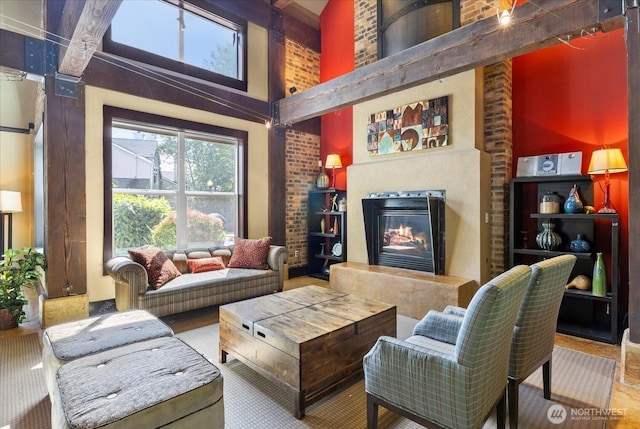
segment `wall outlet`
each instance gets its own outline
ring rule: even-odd
[[[294,257],[298,257],[300,252],[297,248],[294,252]]]

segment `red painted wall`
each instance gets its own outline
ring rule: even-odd
[[[329,0],[320,17],[321,39],[320,72],[320,81],[324,82],[354,70],[354,2],[341,0]],[[346,189],[346,167],[352,163],[352,135],[353,123],[352,108],[348,107],[322,116],[321,121],[321,143],[320,152],[324,163],[328,154],[335,153],[340,154],[343,168],[336,170],[336,187],[340,189]]]
[[[518,57],[513,59],[513,175],[515,176],[518,157],[551,153],[582,151],[582,173],[586,175],[592,152],[605,146],[621,148],[627,163],[631,168],[638,168],[638,164],[632,166],[628,157],[628,109],[626,59],[626,49],[624,39],[624,31],[620,29],[609,33],[597,33],[595,37],[589,35],[571,42],[572,47],[561,44]],[[611,199],[620,215],[621,237],[621,283],[626,290],[628,279],[628,172],[611,175]],[[596,184],[594,207],[602,205],[603,195]],[[596,182],[603,183],[603,176],[595,176]]]

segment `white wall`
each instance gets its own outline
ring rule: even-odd
[[[446,193],[446,239],[445,274],[474,280],[480,285],[489,279],[489,225],[485,221],[485,213],[489,213],[490,179],[490,156],[483,151],[482,71],[470,71],[438,81],[389,95],[354,106],[353,113],[353,164],[347,168],[348,200],[348,230],[347,255],[350,262],[368,263],[361,201],[369,192],[384,191],[444,189]],[[449,146],[416,152],[371,156],[367,153],[367,117],[373,113],[416,102],[449,95]]]

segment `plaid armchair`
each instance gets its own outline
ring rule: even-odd
[[[512,337],[509,368],[508,385],[509,425],[511,429],[516,429],[518,424],[518,398],[519,384],[538,368],[543,366],[543,397],[549,401],[551,393],[550,383],[551,371],[551,362],[558,314],[566,285],[577,258],[573,255],[562,255],[533,264],[531,279],[517,317]],[[455,330],[455,325],[461,323],[466,310],[459,307],[449,306],[444,310],[443,319],[453,326],[448,327],[449,332]],[[453,315],[456,321],[451,321]]]
[[[481,427],[494,406],[498,406],[498,427],[504,427],[505,396],[511,339],[516,316],[531,275],[531,268],[527,266],[517,266],[502,274],[480,288],[473,298],[464,317],[450,316],[452,321],[462,319],[453,342],[443,342],[440,336],[431,336],[431,332],[415,333],[405,341],[385,336],[381,337],[363,359],[367,397],[367,412],[368,428],[376,428],[379,405],[428,427],[465,429]],[[434,313],[442,313],[430,311],[425,318]]]

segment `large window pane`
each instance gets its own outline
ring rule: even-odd
[[[177,240],[176,236],[175,215],[176,195],[140,194],[124,193],[119,190],[114,189],[113,196],[113,255],[127,255],[127,249],[139,247],[145,245],[155,245],[167,250],[176,248]]]
[[[238,202],[236,185],[238,172],[237,167],[238,140],[233,138],[204,134],[187,133],[183,130],[164,129],[148,124],[114,122],[112,129],[112,165],[113,255],[126,254],[128,248],[151,244],[166,250],[180,249],[186,247],[208,247],[232,243],[237,234]]]
[[[111,40],[174,60],[179,60],[179,12],[177,8],[161,1],[124,0],[120,6],[112,21]]]
[[[204,19],[196,15],[185,13],[184,18],[185,25],[183,30],[184,42],[184,56],[183,61],[188,64],[205,69],[234,78],[242,78],[238,68],[239,34],[223,26]]]
[[[112,42],[137,49],[160,57],[225,76],[234,80],[244,81],[244,77],[242,60],[244,51],[243,40],[243,28],[239,24],[201,9],[202,15],[178,7],[160,0],[124,0],[113,18],[105,50],[113,51]],[[120,49],[115,48],[115,54],[121,54]],[[162,67],[170,67],[167,63]]]
[[[147,131],[140,128],[134,129],[115,126],[111,129],[113,138],[112,145],[112,186],[116,188],[146,190],[153,189],[176,190],[177,186],[176,172],[177,160],[177,136],[153,131]]]
[[[236,146],[226,143],[218,143],[197,138],[188,138],[186,140],[185,163],[185,183],[187,191],[228,192],[235,192],[236,188]]]

